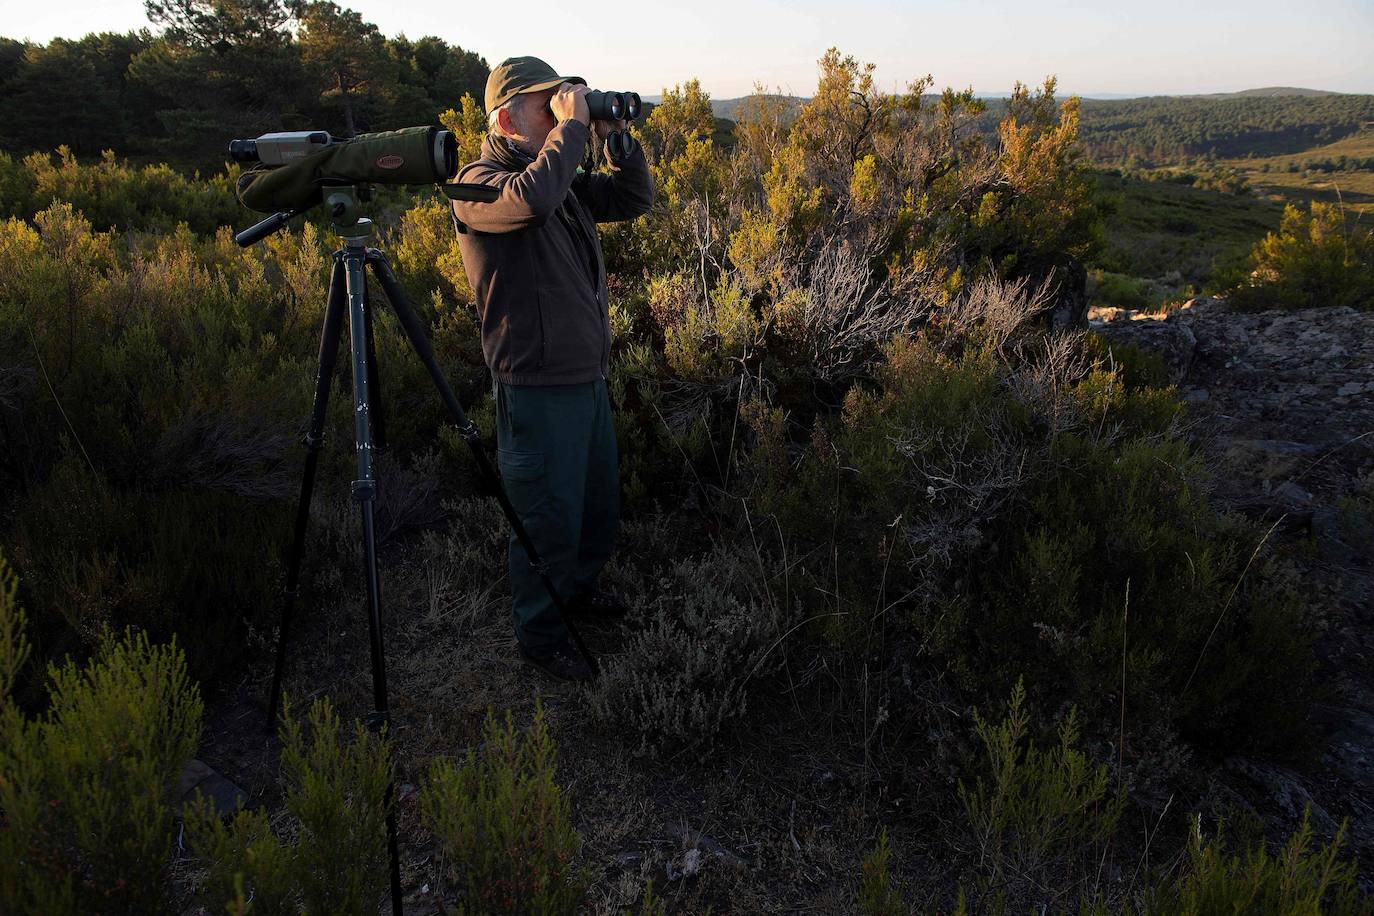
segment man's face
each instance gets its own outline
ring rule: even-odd
[[[516,144],[530,155],[538,155],[556,122],[549,107],[549,102],[557,91],[555,87],[544,90],[520,94],[512,117]]]

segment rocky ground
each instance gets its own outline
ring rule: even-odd
[[[1272,546],[1293,556],[1312,605],[1324,618],[1319,652],[1332,695],[1316,713],[1325,737],[1320,758],[1293,769],[1247,760],[1228,760],[1219,781],[1234,786],[1268,819],[1297,819],[1308,805],[1318,832],[1332,834],[1342,819],[1349,818],[1349,835],[1368,881],[1374,861],[1374,313],[1342,308],[1240,313],[1218,299],[1194,299],[1166,315],[1107,309],[1090,312],[1090,327],[1112,342],[1128,343],[1159,353],[1190,409],[1194,435],[1215,467],[1217,499],[1273,529]]]

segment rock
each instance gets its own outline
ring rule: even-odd
[[[709,835],[690,829],[684,823],[668,827],[665,831],[665,836],[686,850],[680,858],[684,869],[687,854],[696,853],[694,860],[698,869],[705,862],[703,857],[708,856],[714,860],[736,868],[747,868],[749,863]]]
[[[679,859],[669,860],[665,867],[669,882],[692,877],[702,869],[702,856],[700,850],[696,848],[692,848],[683,853]]]
[[[178,801],[176,810],[180,811],[183,805],[196,802],[197,796],[203,796],[209,800],[213,809],[223,817],[228,817],[240,808],[247,807],[248,797],[246,792],[201,761],[193,759],[187,763],[178,779],[173,795]]]
[[[1368,785],[1374,778],[1374,715],[1359,709],[1334,707],[1327,710],[1336,725],[1331,735],[1330,744],[1324,759],[1327,765],[1342,778],[1355,785]]]
[[[1210,398],[1210,394],[1206,388],[1188,388],[1182,392],[1182,397],[1185,403],[1194,404],[1201,404],[1207,402]]]
[[[1340,397],[1350,396],[1360,394],[1374,389],[1374,383],[1352,382],[1342,384],[1335,394]]]
[[[1090,308],[1087,314],[1087,318],[1090,324],[1118,320],[1130,320],[1135,314],[1133,310],[1110,306],[1095,306]]]
[[[1272,763],[1235,758],[1226,761],[1227,768],[1244,775],[1264,790],[1271,801],[1291,820],[1298,821],[1309,811],[1312,825],[1320,833],[1326,836],[1334,836],[1339,826],[1333,817],[1313,797],[1303,784],[1299,775]]]
[[[1197,343],[1197,339],[1188,324],[1147,316],[1136,316],[1130,321],[1112,321],[1093,326],[1095,330],[1110,343],[1126,344],[1159,354],[1162,358],[1172,383],[1178,383],[1187,377]]]
[[[1343,512],[1338,507],[1320,506],[1312,511],[1311,530],[1316,542],[1319,556],[1325,561],[1336,566],[1352,567],[1374,563],[1374,522],[1367,513]]]
[[[1273,495],[1281,500],[1301,505],[1311,504],[1314,495],[1291,481],[1285,481],[1273,490]]]

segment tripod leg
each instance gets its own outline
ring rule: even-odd
[[[543,561],[507,495],[504,487],[483,446],[480,431],[467,417],[435,358],[426,332],[384,255],[376,249],[369,249],[367,258],[414,349],[428,371],[446,406],[457,420],[460,433],[468,444],[483,476],[492,484],[500,505],[518,539],[528,555],[531,566],[536,570],[577,647],[594,675],[599,674],[599,666],[578,632],[552,579],[547,563]]]
[[[352,483],[352,492],[361,509],[374,699],[374,710],[369,724],[376,730],[390,725],[385,671],[374,513],[377,485],[373,465],[372,399],[381,395],[371,387],[375,377],[369,370],[369,318],[365,293],[366,279],[363,266],[365,251],[362,239],[349,238],[347,242],[343,261],[346,278],[353,373],[358,478]],[[387,824],[393,915],[402,916],[402,904],[395,808],[394,776],[386,791]]]
[[[365,292],[365,308],[364,312],[366,336],[368,375],[368,386],[373,395],[371,399],[371,414],[374,449],[378,452],[385,450],[387,441],[384,405],[381,397],[380,364],[376,356],[374,329],[374,315],[371,299]]]
[[[291,548],[288,557],[285,589],[273,679],[269,699],[267,724],[269,729],[275,728],[279,706],[288,632],[298,593],[299,577],[310,506],[332,381],[336,363],[346,298],[343,264],[336,253],[329,288],[326,312],[322,330],[315,392],[307,431],[304,440],[307,450]]]

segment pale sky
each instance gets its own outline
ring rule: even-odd
[[[576,3],[531,0],[521,3],[479,3],[432,0],[354,0],[344,3],[389,35],[434,35],[483,55],[492,66],[507,56],[534,53],[562,72],[584,76],[594,87],[637,91],[648,96],[696,76],[714,99],[746,95],[756,82],[804,97],[814,92],[817,58],[832,45],[862,61],[875,63],[881,88],[896,89],[929,72],[937,86],[972,87],[979,93],[1002,94],[1018,79],[1033,85],[1056,73],[1062,93],[1180,94],[1221,92],[1276,85],[1374,94],[1374,0],[1158,0],[1130,3],[1081,0],[943,0],[937,3],[878,0],[698,0],[690,4]],[[149,27],[141,0],[50,0],[7,4],[0,35],[37,41]]]

